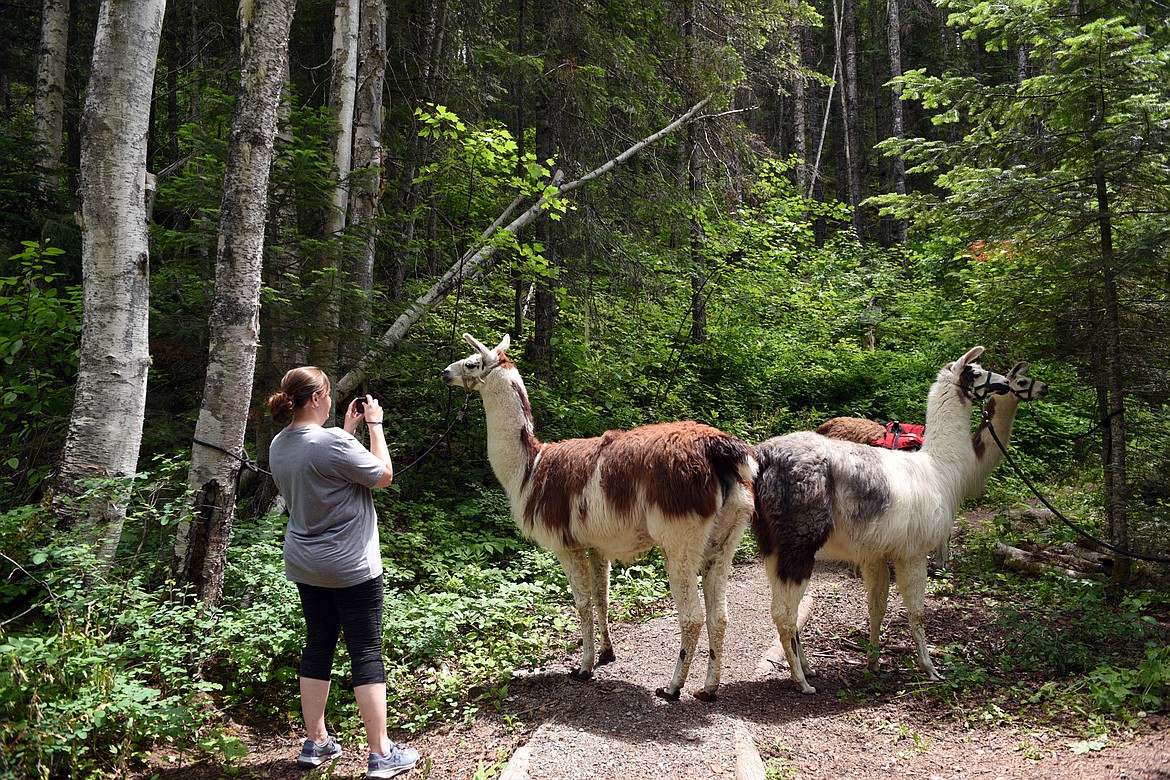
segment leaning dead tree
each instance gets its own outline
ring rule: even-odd
[[[679,129],[692,120],[709,101],[710,96],[699,102],[674,121],[578,179],[563,184],[564,172],[558,170],[541,198],[518,216],[508,222],[522,202],[518,197],[479,238],[475,244],[424,294],[410,305],[362,358],[354,369],[343,376],[335,385],[336,398],[348,397],[367,377],[371,366],[399,345],[409,330],[432,308],[463,281],[474,273],[481,275],[491,270],[499,243],[493,240],[500,231],[514,235],[538,217],[550,202],[610,172],[645,148]]]

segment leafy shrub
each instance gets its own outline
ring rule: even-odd
[[[1133,668],[1110,664],[1102,665],[1088,674],[1086,680],[1095,702],[1106,712],[1115,714],[1128,710],[1153,711],[1166,711],[1170,698],[1170,647],[1152,642],[1147,644],[1144,658]]]
[[[56,261],[65,253],[61,249],[25,240],[24,251],[8,259],[13,270],[0,276],[0,360],[5,365],[0,388],[0,442],[6,455],[0,466],[0,495],[4,495],[2,509],[35,500],[63,438],[73,396],[73,386],[77,365],[77,346],[81,325],[81,287],[65,283],[65,275],[56,269]]]
[[[124,583],[102,580],[97,562],[86,548],[59,545],[33,552],[31,569],[23,572],[42,586],[48,623],[32,622],[0,640],[0,738],[8,748],[0,753],[0,772],[15,777],[98,777],[124,770],[128,761],[145,753],[157,740],[184,740],[209,722],[200,701],[217,687],[190,674],[201,648],[197,637],[206,630],[209,619],[196,610],[143,594],[133,580]]]

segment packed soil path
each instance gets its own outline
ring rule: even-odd
[[[803,695],[791,685],[784,661],[773,661],[775,632],[768,612],[769,588],[760,562],[737,565],[728,588],[729,618],[722,681],[717,700],[708,704],[693,697],[705,674],[706,652],[696,657],[686,691],[677,702],[661,701],[653,692],[668,681],[679,646],[674,615],[613,627],[617,661],[598,669],[593,680],[581,683],[567,676],[578,657],[565,657],[549,668],[516,674],[499,708],[484,706],[471,722],[445,725],[412,737],[394,736],[421,751],[423,762],[403,778],[500,778],[504,780],[713,780],[773,777],[806,780],[893,778],[1018,780],[1065,778],[1170,780],[1170,732],[1166,718],[1151,715],[1136,732],[1113,734],[1102,748],[1076,754],[1069,745],[1085,739],[1081,722],[1071,715],[1065,726],[1030,727],[991,700],[972,712],[959,712],[918,691],[929,684],[913,666],[912,644],[900,598],[893,592],[884,633],[885,646],[879,675],[867,675],[861,646],[867,618],[864,586],[848,567],[819,563],[810,588],[815,601],[812,616],[801,635],[816,671],[816,695]],[[927,635],[932,644],[992,641],[996,615],[980,599],[927,595]],[[250,739],[250,754],[233,768],[237,777],[300,778],[307,774],[294,768],[298,734]],[[344,756],[322,775],[343,778],[364,777],[364,745],[346,745]],[[163,780],[186,780],[222,776],[220,766],[155,766],[150,774]]]

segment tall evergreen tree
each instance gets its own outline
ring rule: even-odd
[[[982,42],[991,58],[1002,58],[1002,68],[931,75],[918,68],[898,81],[906,93],[934,112],[934,122],[956,128],[955,140],[891,139],[884,148],[905,154],[915,173],[936,172],[942,195],[919,194],[902,199],[893,211],[904,218],[930,216],[929,224],[955,236],[969,236],[976,246],[967,256],[1006,267],[995,294],[1002,304],[1031,313],[1024,327],[1048,335],[1048,346],[1077,361],[1097,394],[1101,413],[1107,530],[1112,542],[1121,549],[1130,545],[1127,416],[1150,366],[1167,366],[1164,350],[1152,355],[1143,332],[1152,316],[1165,319],[1168,312],[1149,309],[1149,296],[1166,298],[1157,288],[1167,261],[1166,237],[1170,231],[1170,25],[1141,2],[1108,7],[1048,6],[1010,0],[1007,4],[948,0],[951,18],[966,38]],[[1020,79],[1011,50],[1029,45],[1028,77]],[[1113,573],[1116,583],[1127,581],[1129,560],[1121,558]]]

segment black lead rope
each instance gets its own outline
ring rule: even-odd
[[[471,394],[467,392],[467,397],[463,404],[455,414],[454,418],[443,432],[436,437],[433,441],[413,462],[401,469],[396,469],[394,473],[395,482],[401,474],[414,467],[432,452],[447,436],[457,423],[462,421],[471,399]]]
[[[257,473],[262,473],[272,477],[271,472],[261,468],[257,463],[249,458],[245,452],[243,457],[222,447],[200,439],[193,437],[193,443],[218,451],[232,458],[241,463],[243,467]],[[234,492],[237,499],[240,493],[240,485],[242,469],[236,471],[235,476]]]
[[[1041,503],[1048,509],[1063,523],[1079,535],[1102,547],[1122,556],[1144,561],[1157,563],[1170,564],[1170,558],[1146,555],[1122,549],[1097,538],[1085,531],[1069,520],[1046,499],[1034,485],[1015,462],[998,436],[987,412],[983,409],[982,418],[992,437],[1010,466]]]
[[[236,460],[241,463],[243,467],[255,472],[266,474],[271,476],[271,473],[259,467],[257,463],[249,458],[247,455],[241,456],[222,447],[193,437],[193,443],[218,451]]]
[[[436,437],[432,443],[411,463],[405,467],[395,470],[395,480],[403,473],[414,467],[435,449],[458,423],[462,421],[471,399],[470,392],[463,404],[455,414],[454,418],[444,431]],[[242,456],[215,444],[193,437],[193,443],[215,450],[232,458],[240,463],[242,467],[255,472],[271,476],[271,472],[262,468],[254,461],[246,455]],[[239,472],[237,472],[237,493],[238,491]]]

